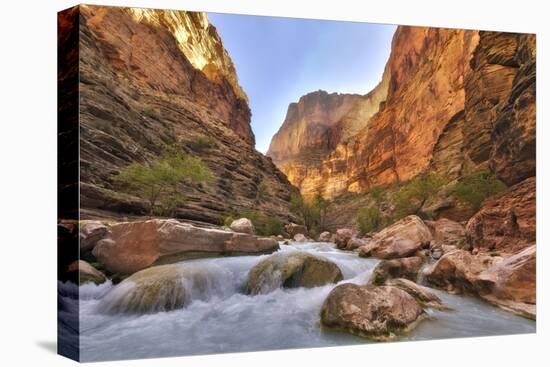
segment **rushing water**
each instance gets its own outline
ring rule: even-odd
[[[335,284],[309,289],[280,289],[264,295],[250,296],[243,294],[243,289],[249,269],[267,255],[192,260],[180,263],[195,268],[209,280],[207,290],[193,293],[193,300],[185,309],[141,315],[109,315],[102,312],[100,305],[113,286],[110,282],[97,286],[89,284],[80,287],[81,360],[86,361],[183,355],[315,347],[365,343],[370,341],[340,332],[324,331],[320,329],[319,314],[322,303]],[[535,332],[535,322],[514,315],[472,298],[452,295],[437,291],[437,294],[455,311],[439,311],[428,309],[429,319],[422,321],[416,329],[399,340],[415,340],[524,333]],[[356,254],[337,250],[331,243],[307,243],[303,244],[281,245],[281,251],[305,251],[330,259],[338,265],[344,274],[344,281],[365,284],[378,260],[359,258]],[[188,284],[186,290],[193,291],[193,284]]]

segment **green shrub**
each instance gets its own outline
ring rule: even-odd
[[[300,195],[296,195],[291,198],[290,206],[290,210],[299,216],[311,235],[315,235],[325,230],[327,214],[332,202],[326,199],[319,193],[312,198],[305,198]]]
[[[256,234],[263,236],[277,235],[282,234],[284,226],[282,221],[279,219],[260,212],[255,210],[248,209],[244,209],[238,212],[238,218],[244,217],[250,219],[254,225],[256,230]],[[230,217],[226,217],[226,220],[235,220]],[[225,225],[232,224],[230,223]]]
[[[465,177],[459,180],[459,182],[454,186],[453,191],[457,198],[462,202],[469,205],[476,210],[480,207],[482,202],[488,197],[497,193],[505,189],[506,186],[500,181],[489,171],[481,171]]]
[[[202,152],[210,149],[217,146],[217,140],[212,137],[204,135],[200,135],[185,141],[184,144],[192,150],[196,152]]]
[[[420,211],[424,204],[431,196],[435,195],[444,184],[444,180],[439,176],[432,174],[427,175],[421,175],[401,185],[393,195],[391,200],[395,206],[395,221],[411,214],[419,215],[423,214]]]
[[[213,175],[209,169],[200,159],[182,154],[176,147],[167,147],[162,156],[148,163],[134,163],[124,169],[114,178],[115,182],[128,192],[148,201],[150,214],[167,215],[172,215],[177,207],[183,204],[185,198],[181,192],[181,185],[186,181],[193,183],[203,182],[208,183],[213,180]]]
[[[365,207],[358,210],[357,217],[357,221],[359,230],[362,235],[365,235],[369,233],[378,231],[386,226],[389,221],[387,217],[383,215],[381,211],[378,208],[370,206],[372,207]]]

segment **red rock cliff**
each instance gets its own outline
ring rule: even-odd
[[[182,189],[187,200],[177,213],[179,217],[218,223],[230,211],[242,208],[254,208],[282,218],[293,218],[288,209],[288,202],[295,189],[273,163],[254,149],[254,136],[250,127],[250,112],[245,94],[238,83],[235,69],[214,27],[209,24],[205,14],[180,11],[137,9],[82,5],[76,8],[79,12],[80,174],[80,196],[83,217],[108,215],[145,214],[143,202],[120,191],[113,180],[119,170],[135,162],[146,162],[159,156],[166,145],[178,143],[186,153],[200,157],[215,175],[215,182],[208,186],[185,185]],[[197,147],[193,143],[205,138],[209,144]]]
[[[382,103],[361,116],[361,99],[336,123],[331,124],[332,148],[313,163],[303,159],[296,159],[300,152],[284,157],[269,152],[281,169],[305,196],[320,192],[330,198],[346,192],[364,192],[375,186],[385,186],[408,180],[425,171],[434,171],[452,180],[478,167],[491,167],[499,177],[510,185],[534,174],[535,120],[535,56],[534,36],[506,33],[400,26],[394,35],[391,54],[387,63],[382,83],[373,92],[379,93],[376,101]],[[347,129],[353,133],[346,133],[346,120],[355,119],[357,129]],[[275,135],[271,145],[280,145],[280,135]],[[315,150],[314,139],[308,149]],[[286,136],[292,136],[293,131],[285,131]],[[280,131],[289,129],[284,124]],[[301,131],[307,130],[307,126],[302,126]]]

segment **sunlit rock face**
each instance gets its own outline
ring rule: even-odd
[[[137,8],[126,9],[137,22],[142,22],[166,29],[172,34],[179,48],[188,60],[196,69],[200,70],[211,80],[220,82],[224,77],[229,81],[239,97],[247,101],[247,96],[239,84],[236,71],[230,56],[223,46],[222,41],[213,25],[209,23],[206,13],[197,12],[185,12],[179,11]]]
[[[299,188],[304,195],[313,195],[320,192],[326,196],[341,192],[347,189],[345,166],[338,163],[339,155],[346,156],[347,146],[358,132],[367,127],[366,123],[379,109],[381,103],[385,100],[389,84],[389,75],[385,72],[383,78],[376,88],[366,95],[329,93],[322,91],[314,92],[301,97],[298,103],[291,103],[284,121],[279,131],[274,135],[267,153],[295,186]],[[327,160],[332,154],[337,154],[333,165]]]
[[[305,159],[295,150],[301,148],[285,146],[285,141],[297,134],[297,129],[285,123],[274,137],[268,154],[295,185],[307,196],[319,192],[326,197],[334,197],[346,192],[366,192],[375,187],[383,187],[408,180],[424,172],[434,172],[450,180],[469,174],[472,170],[489,168],[509,186],[535,174],[535,36],[508,33],[399,26],[393,38],[391,53],[380,84],[370,93],[357,101],[337,123],[330,124],[329,141],[323,141],[323,147],[314,158]],[[315,151],[316,139],[311,139],[307,151]],[[301,125],[299,131],[308,131],[307,120]],[[279,151],[293,152],[282,156]]]
[[[214,27],[209,25],[205,14],[180,11],[148,10],[83,5],[77,8],[80,13],[79,31],[80,155],[80,195],[83,218],[92,217],[134,214],[138,215],[147,214],[147,204],[139,198],[125,194],[114,182],[114,178],[121,169],[131,164],[148,162],[160,155],[166,145],[178,143],[186,153],[200,158],[214,174],[215,180],[209,185],[182,185],[181,191],[187,200],[176,210],[175,217],[218,223],[232,210],[253,208],[285,220],[296,220],[287,207],[289,200],[297,191],[269,159],[254,149],[254,137],[250,125],[250,110],[244,94],[238,84],[235,69]],[[207,145],[192,145],[205,137]]]

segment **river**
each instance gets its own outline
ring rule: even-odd
[[[328,331],[320,329],[319,314],[322,303],[335,284],[309,289],[280,289],[264,295],[248,296],[243,293],[248,270],[267,255],[259,256],[226,257],[181,261],[181,266],[189,267],[204,274],[208,280],[206,288],[197,289],[191,284],[186,284],[186,291],[191,295],[192,301],[185,309],[141,315],[107,315],[101,312],[101,303],[108,302],[113,285],[109,282],[97,286],[91,283],[80,286],[80,352],[82,361],[91,361],[250,351],[319,347],[370,343],[370,341],[341,332]],[[416,340],[526,333],[535,333],[535,322],[504,311],[474,298],[454,295],[435,291],[453,311],[440,311],[428,309],[429,318],[421,322],[417,328],[398,340]],[[366,283],[378,260],[361,258],[354,253],[337,250],[333,244],[312,242],[301,244],[281,245],[280,251],[304,251],[330,259],[340,267],[344,276],[343,282]],[[70,288],[65,293],[64,300],[69,304],[77,300],[70,300]]]

